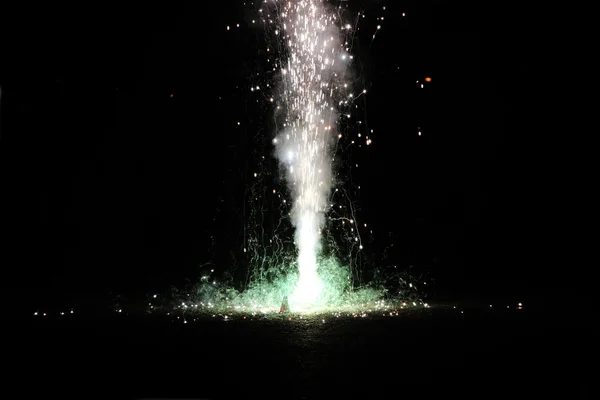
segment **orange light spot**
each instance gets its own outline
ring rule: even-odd
[[[426,77],[425,80],[427,82],[431,82],[432,78],[431,80],[431,77]]]

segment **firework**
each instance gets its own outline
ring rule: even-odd
[[[335,100],[340,98],[342,83],[340,77],[346,68],[348,56],[342,42],[336,14],[329,12],[321,0],[302,0],[293,2],[276,1],[281,31],[276,31],[283,50],[279,63],[281,78],[281,95],[284,111],[283,126],[274,141],[278,159],[286,171],[286,177],[293,201],[291,219],[295,229],[295,241],[298,251],[298,282],[290,298],[291,307],[311,307],[318,301],[323,291],[323,282],[317,272],[317,261],[332,182],[331,148],[336,134],[336,123],[339,113]]]
[[[367,94],[364,88],[355,89],[351,80],[353,73],[351,48],[357,25],[365,13],[359,12],[353,24],[346,23],[343,15],[346,10],[322,0],[304,0],[290,1],[274,0],[260,3],[260,17],[252,20],[252,25],[262,22],[266,34],[265,47],[259,48],[259,53],[266,56],[261,73],[254,74],[248,87],[250,95],[264,100],[274,114],[275,128],[264,135],[275,133],[272,141],[275,157],[288,188],[266,188],[264,179],[275,169],[262,154],[255,158],[260,162],[254,167],[248,198],[251,203],[248,218],[245,222],[243,253],[248,256],[249,272],[242,292],[234,289],[230,280],[220,279],[211,267],[198,284],[169,296],[177,312],[190,313],[199,312],[227,315],[277,314],[281,311],[296,313],[348,312],[362,315],[375,310],[389,312],[405,307],[398,299],[422,307],[423,303],[416,294],[416,286],[409,286],[408,276],[399,277],[396,287],[385,287],[382,280],[360,287],[355,286],[358,254],[364,250],[359,230],[368,224],[358,223],[350,196],[336,179],[340,172],[334,168],[343,157],[337,157],[336,151],[346,149],[355,140],[349,139],[345,145],[344,127],[350,123],[356,101]],[[280,214],[283,219],[265,235],[264,211]],[[372,130],[356,121],[365,134],[356,133],[363,144],[370,145]],[[290,222],[294,229],[293,246],[278,229]],[[344,259],[340,259],[332,227],[347,246]],[[239,24],[225,26],[227,32],[239,28]],[[272,192],[271,201],[263,194]]]

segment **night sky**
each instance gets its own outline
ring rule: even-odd
[[[2,109],[0,157],[3,286],[25,297],[51,296],[56,293],[137,292],[160,290],[198,278],[198,266],[210,258],[225,261],[244,246],[240,239],[244,186],[253,171],[251,143],[268,111],[258,108],[247,88],[259,67],[260,28],[252,26],[252,15],[241,1],[226,0],[194,6],[190,4],[130,10],[104,3],[79,9],[73,19],[71,11],[53,6],[15,14],[20,22],[2,51],[0,77]],[[366,251],[380,252],[394,242],[391,261],[403,267],[416,263],[440,281],[439,292],[456,296],[500,294],[516,297],[537,291],[545,281],[527,242],[532,229],[527,196],[533,189],[525,170],[528,154],[518,137],[532,118],[526,110],[534,88],[523,84],[532,73],[531,35],[527,36],[529,11],[507,12],[501,4],[474,9],[440,1],[357,1],[370,16],[362,21],[354,53],[362,69],[356,83],[368,89],[366,116],[373,132],[373,145],[352,150],[352,161],[361,166],[352,171],[363,220],[372,226],[374,241]],[[382,27],[371,44],[379,8],[386,5]],[[423,90],[415,81],[433,78]]]

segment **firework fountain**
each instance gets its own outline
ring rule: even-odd
[[[363,250],[353,205],[348,203],[349,216],[344,215],[345,209],[335,197],[338,190],[345,193],[343,201],[351,199],[335,178],[339,172],[332,166],[339,160],[335,153],[343,139],[344,126],[351,121],[350,107],[367,92],[363,89],[357,94],[350,82],[352,57],[350,50],[356,24],[350,25],[343,22],[341,6],[333,7],[325,0],[275,0],[262,3],[259,11],[266,31],[266,50],[271,73],[260,78],[267,79],[265,86],[270,89],[269,106],[273,106],[275,126],[272,149],[288,188],[289,199],[282,198],[281,217],[288,218],[294,229],[294,249],[290,248],[286,240],[279,237],[275,227],[268,239],[257,215],[270,207],[255,202],[263,199],[264,187],[261,173],[255,172],[251,188],[253,207],[246,226],[259,227],[260,233],[249,232],[242,251],[248,252],[249,273],[243,290],[239,291],[226,282],[218,279],[214,269],[206,270],[200,282],[182,291],[174,288],[171,294],[148,300],[149,313],[159,309],[185,322],[191,314],[203,313],[228,319],[235,316],[277,315],[284,309],[294,314],[315,315],[347,313],[355,317],[378,311],[386,315],[398,315],[398,310],[425,305],[417,296],[415,282],[407,273],[378,274],[386,279],[371,280],[368,285],[356,285],[354,272],[358,252]],[[342,260],[336,240],[341,240],[347,248],[346,259]],[[249,90],[255,94],[260,88],[254,84]],[[371,138],[366,135],[364,144],[371,145]],[[163,307],[158,303],[175,305]]]
[[[317,256],[319,252],[321,231],[324,227],[329,195],[332,183],[331,145],[334,137],[338,111],[333,100],[338,91],[338,74],[344,67],[342,58],[347,57],[340,44],[335,14],[327,12],[321,0],[303,0],[292,2],[286,2],[281,11],[282,25],[281,39],[287,56],[281,63],[282,87],[285,113],[283,129],[274,140],[278,159],[286,171],[286,177],[293,200],[291,215],[292,222],[295,227],[295,241],[298,251],[298,265],[299,279],[290,299],[292,306],[309,307],[317,301],[323,288],[323,283],[317,274]]]
[[[358,93],[350,82],[352,57],[350,51],[359,20],[366,15],[360,11],[352,25],[343,23],[342,12],[348,11],[346,5],[331,6],[327,0],[272,0],[262,2],[259,10],[266,34],[265,58],[268,73],[253,75],[249,92],[264,94],[254,79],[264,83],[270,93],[262,98],[274,113],[273,146],[260,140],[261,161],[254,172],[246,200],[250,203],[250,213],[244,214],[243,265],[247,269],[245,282],[236,288],[241,279],[233,276],[240,260],[235,257],[231,266],[214,263],[212,259],[200,266],[202,273],[201,279],[184,288],[171,287],[168,292],[148,295],[144,312],[168,316],[174,322],[196,321],[195,316],[218,316],[228,321],[235,317],[247,318],[280,316],[291,319],[312,316],[325,322],[325,315],[363,317],[373,314],[396,316],[403,310],[429,306],[423,302],[415,284],[424,282],[393,265],[369,263],[370,277],[364,281],[359,273],[363,267],[364,254],[359,229],[368,224],[356,222],[358,215],[343,181],[334,178],[344,173],[343,157],[337,157],[337,149],[348,150],[358,137],[365,146],[371,145],[371,131],[359,121],[353,126],[351,108],[359,108],[355,101],[367,92],[361,87]],[[279,185],[268,171],[276,170],[266,160],[279,165],[289,191],[267,199],[265,183]],[[123,299],[111,299],[111,309],[119,314],[128,307]],[[268,209],[279,223],[265,227],[263,213]],[[356,137],[343,134],[345,127],[354,129]],[[274,159],[263,156],[266,148],[274,153]],[[294,228],[294,244],[288,232],[289,228]],[[334,169],[334,162],[342,168]]]

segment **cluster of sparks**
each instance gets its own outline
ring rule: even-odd
[[[160,314],[172,322],[185,324],[204,321],[208,318],[215,319],[225,322],[236,321],[249,321],[271,319],[277,314],[277,320],[296,322],[310,322],[325,323],[337,320],[352,319],[367,319],[397,317],[417,311],[428,310],[432,308],[428,303],[418,302],[392,302],[380,300],[369,303],[356,304],[344,308],[292,313],[275,313],[271,310],[258,308],[206,303],[182,302],[175,307],[163,308],[164,304],[159,301],[160,296],[155,294],[147,304],[146,314]],[[53,312],[45,312],[38,310],[33,313],[34,317],[46,318],[74,316],[74,308],[67,311]],[[459,306],[437,305],[433,309],[440,311],[452,311],[465,316],[465,310],[473,309]],[[490,304],[488,310],[504,310],[521,311],[526,308],[521,301],[514,305],[505,305],[494,307]],[[116,308],[112,311],[117,315],[130,315],[131,309]],[[81,316],[85,311],[77,312]]]
[[[287,51],[287,58],[282,61],[281,69],[282,79],[282,97],[286,101],[283,128],[274,140],[278,158],[285,169],[293,200],[291,218],[296,229],[295,240],[298,250],[298,262],[299,280],[291,296],[290,301],[294,307],[311,307],[318,300],[323,289],[323,283],[317,274],[317,258],[319,250],[321,231],[324,227],[329,195],[332,185],[331,148],[338,116],[335,100],[341,88],[338,77],[346,68],[344,62],[349,56],[343,42],[340,46],[340,37],[335,14],[327,12],[320,0],[302,0],[294,2],[285,2],[280,11],[282,32],[277,31]]]
[[[337,173],[334,169],[335,152],[344,136],[342,125],[352,119],[352,106],[368,92],[361,87],[357,92],[351,81],[353,70],[352,40],[358,29],[358,21],[366,15],[360,11],[354,24],[345,23],[342,16],[345,6],[334,6],[325,0],[264,0],[259,10],[260,18],[252,20],[253,25],[261,20],[267,34],[265,53],[272,72],[266,82],[251,85],[249,91],[262,94],[273,107],[277,124],[273,141],[276,157],[285,175],[291,206],[287,213],[294,228],[294,242],[298,258],[294,260],[277,258],[279,264],[285,264],[283,273],[275,280],[257,280],[236,298],[241,304],[231,305],[231,296],[221,296],[221,302],[232,307],[276,311],[285,300],[293,310],[311,313],[348,308],[360,309],[379,308],[376,304],[383,292],[372,288],[354,291],[348,290],[353,270],[327,259],[333,255],[321,255],[322,243],[326,228],[327,216],[335,215],[349,231],[350,246],[356,251],[363,250],[363,244],[360,235],[358,222],[350,205],[350,216],[339,216],[344,206],[335,207],[332,197],[340,189],[334,188]],[[372,130],[357,134],[366,146],[372,145]],[[264,250],[260,250],[261,267],[265,265]],[[372,39],[381,28],[382,17],[378,17],[377,29]]]
[[[363,227],[371,234],[366,223],[358,223],[349,192],[337,186],[340,173],[333,168],[337,150],[346,149],[351,145],[371,146],[373,130],[361,119],[356,120],[356,138],[344,135],[344,126],[351,124],[358,108],[357,99],[366,98],[367,89],[353,85],[352,78],[358,72],[353,68],[352,43],[358,33],[360,20],[366,18],[366,13],[360,10],[352,23],[347,23],[344,15],[348,16],[347,2],[334,5],[326,0],[263,0],[259,10],[260,18],[251,20],[253,25],[261,21],[268,36],[266,48],[262,49],[275,79],[250,86],[250,91],[261,93],[274,108],[277,124],[274,142],[276,156],[285,174],[291,199],[291,209],[287,213],[295,229],[294,240],[298,255],[293,265],[288,262],[288,271],[298,270],[297,281],[290,294],[290,305],[296,309],[310,309],[325,306],[328,281],[319,276],[321,244],[326,234],[330,245],[332,236],[325,227],[326,221],[340,223],[343,240],[348,240],[350,273],[347,279],[356,279],[359,275],[358,258],[364,247],[360,232]],[[376,25],[371,44],[382,27],[386,6],[374,12]],[[260,253],[261,265],[265,264],[263,251],[259,250],[255,255]]]
[[[367,89],[352,82],[354,74],[352,42],[358,32],[360,20],[366,18],[365,12],[359,11],[353,23],[347,23],[343,15],[348,5],[343,2],[336,6],[327,0],[260,0],[259,17],[251,20],[252,26],[262,23],[268,38],[260,54],[265,54],[269,73],[249,86],[249,90],[265,100],[276,121],[275,136],[272,141],[280,168],[284,172],[290,201],[286,203],[286,195],[273,188],[272,193],[278,196],[295,230],[294,240],[297,256],[294,260],[276,250],[268,256],[265,246],[282,249],[282,241],[276,234],[266,243],[250,236],[243,248],[244,253],[249,252],[261,271],[270,268],[275,279],[254,279],[242,293],[220,285],[208,276],[203,277],[200,285],[174,302],[175,309],[224,315],[232,312],[237,315],[276,314],[282,310],[282,299],[293,312],[313,314],[346,312],[356,317],[374,312],[397,316],[397,311],[412,307],[427,308],[411,282],[422,283],[417,279],[406,279],[392,296],[384,287],[356,288],[353,284],[353,266],[341,264],[334,254],[322,255],[322,243],[332,222],[341,222],[344,239],[349,241],[350,253],[363,252],[363,243],[359,229],[369,229],[366,223],[358,223],[348,191],[337,187],[339,173],[334,167],[338,149],[345,150],[349,145],[371,146],[373,131],[359,117],[355,122],[357,126],[356,137],[348,137],[342,128],[355,118],[358,98],[366,98]],[[371,44],[382,29],[386,7],[378,7]],[[334,197],[340,194],[349,205],[335,204]],[[429,76],[417,82],[421,89],[432,80]],[[256,184],[260,181],[258,172],[253,172]],[[260,201],[258,192],[252,200]],[[234,25],[227,25],[226,30],[231,31]],[[254,208],[265,209],[257,204]]]
[[[357,90],[352,83],[353,67],[352,40],[358,29],[358,21],[366,16],[361,11],[353,24],[345,23],[341,15],[342,6],[335,7],[326,0],[264,0],[259,10],[260,18],[252,20],[253,25],[262,20],[269,42],[266,49],[273,72],[264,84],[251,86],[250,91],[265,95],[275,114],[277,125],[273,143],[276,158],[285,174],[291,208],[287,213],[295,230],[294,241],[297,252],[296,259],[272,257],[272,264],[284,265],[282,274],[269,281],[256,281],[240,292],[212,277],[213,269],[193,288],[178,296],[159,296],[170,301],[171,305],[159,304],[155,298],[149,302],[149,313],[163,312],[187,322],[186,315],[220,315],[227,319],[236,316],[252,317],[284,313],[289,319],[296,315],[365,317],[371,315],[395,316],[404,310],[429,307],[421,299],[412,283],[408,283],[392,296],[382,296],[386,290],[375,286],[357,289],[352,286],[352,267],[340,263],[333,255],[321,255],[321,246],[328,216],[334,215],[350,232],[351,247],[357,251],[364,249],[358,229],[368,224],[357,222],[354,210],[349,206],[350,216],[339,215],[343,205],[335,206],[332,197],[340,190],[351,203],[346,191],[336,188],[335,152],[344,136],[341,121],[350,121],[356,100],[366,95],[367,91],[362,87]],[[372,131],[362,124],[363,133],[357,133],[360,142],[369,147],[372,143]],[[379,16],[372,41],[381,29],[383,17]],[[124,308],[117,306],[114,313],[122,313]],[[289,304],[289,310],[283,310],[282,303]],[[270,94],[263,90],[265,86],[270,90]],[[251,250],[244,244],[244,252]]]
[[[415,280],[408,282],[411,277],[403,271],[395,290],[388,290],[381,285],[374,285],[352,288],[348,273],[348,267],[342,265],[334,258],[320,258],[318,271],[322,289],[318,301],[313,303],[308,307],[300,303],[287,302],[287,297],[297,289],[298,277],[294,272],[279,276],[271,282],[261,282],[251,285],[242,291],[237,291],[227,284],[207,275],[199,282],[190,287],[151,299],[148,303],[147,313],[169,316],[184,320],[209,316],[221,317],[225,320],[255,318],[314,319],[336,317],[398,316],[406,312],[429,309],[430,305],[422,300],[422,295],[412,282],[425,284],[427,282]]]
[[[417,302],[400,302],[380,300],[364,303],[353,303],[342,306],[335,306],[310,309],[301,309],[296,312],[284,312],[257,305],[251,306],[238,306],[222,304],[183,302],[163,315],[170,317],[172,322],[180,322],[185,324],[204,320],[203,315],[219,319],[226,322],[236,320],[251,320],[272,319],[275,315],[277,319],[291,321],[318,321],[324,323],[329,320],[336,319],[345,319],[385,317],[396,317],[412,311],[418,311],[429,309],[430,305],[421,301]]]
[[[295,229],[294,242],[297,248],[297,258],[293,264],[298,269],[270,282],[251,285],[242,293],[211,277],[214,268],[193,289],[176,296],[154,295],[148,300],[145,313],[165,315],[174,321],[186,324],[208,316],[226,321],[237,319],[250,320],[276,316],[287,321],[310,320],[325,323],[329,320],[343,318],[395,317],[414,310],[429,309],[430,305],[422,300],[413,283],[407,280],[398,293],[384,298],[382,289],[373,287],[354,290],[349,282],[352,271],[330,257],[320,257],[321,243],[328,215],[337,214],[332,199],[337,178],[334,166],[335,152],[344,137],[340,121],[352,118],[352,105],[368,92],[364,88],[357,89],[351,84],[353,55],[350,42],[364,13],[359,13],[355,24],[345,23],[339,13],[325,0],[264,0],[259,19],[252,22],[262,21],[275,44],[266,47],[276,80],[265,85],[274,92],[265,97],[273,107],[278,125],[272,142],[277,160],[284,171],[291,199],[291,209],[288,214]],[[353,211],[351,216],[336,218],[352,232],[351,240],[357,249],[363,249],[358,227],[368,228],[366,223],[358,224]],[[350,139],[349,143],[371,146],[373,129],[363,131]],[[66,316],[74,314],[74,308],[56,313],[37,310],[32,314],[36,317]],[[421,90],[432,82],[431,76],[415,82]],[[112,308],[115,314],[128,314],[125,306],[117,305]],[[524,306],[519,302],[516,306],[504,305],[495,308],[523,310]],[[375,40],[384,17],[377,17],[376,31],[371,36]],[[261,85],[254,85],[249,88],[253,92],[262,91]],[[464,314],[464,309],[453,306],[454,310]],[[424,131],[418,126],[417,133],[421,137]],[[229,24],[225,30],[233,30]],[[427,283],[414,279],[415,283]]]

